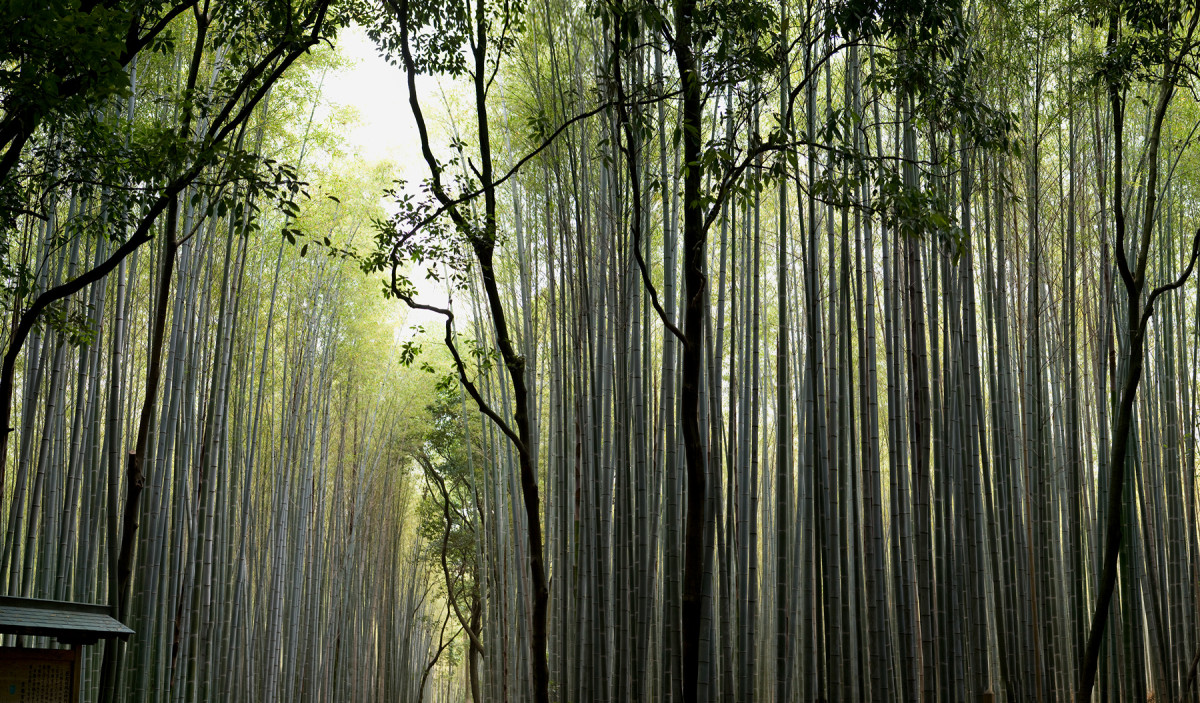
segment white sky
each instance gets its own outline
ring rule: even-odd
[[[408,101],[407,81],[402,70],[389,64],[377,51],[375,45],[360,27],[354,26],[340,32],[337,41],[338,50],[349,60],[349,67],[326,76],[322,98],[327,104],[354,108],[357,118],[346,131],[344,147],[348,164],[390,162],[394,167],[393,178],[416,184],[429,174],[420,150],[419,139]],[[438,81],[430,77],[418,77],[417,85],[432,139],[439,140],[438,116],[444,108]],[[441,316],[428,312],[406,310],[399,315],[403,321],[396,327],[397,342],[411,338],[417,325],[437,333],[444,321]],[[413,270],[408,274],[419,291],[418,301],[444,307],[448,301],[447,293],[438,285],[427,281],[423,271]],[[402,302],[396,302],[397,307],[406,308]]]
[[[410,113],[405,76],[401,70],[392,66],[377,53],[375,46],[360,27],[354,26],[339,33],[337,44],[339,52],[349,60],[350,66],[326,76],[323,99],[329,103],[351,107],[358,113],[357,122],[345,135],[347,153],[369,161],[388,160],[413,173],[397,175],[419,176],[423,167],[415,125]],[[436,84],[424,77],[419,83],[431,84],[418,86],[424,95],[426,86],[436,91]]]

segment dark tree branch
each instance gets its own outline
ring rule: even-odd
[[[652,305],[664,325],[681,343],[686,344],[686,338],[670,319],[660,302],[656,289],[649,274],[647,265],[641,252],[642,196],[635,143],[629,118],[620,65],[621,59],[616,40],[614,40],[612,58],[615,84],[617,92],[616,107],[625,142],[622,152],[624,153],[631,184],[633,213],[630,226],[635,258],[639,268],[644,286],[649,294]]]
[[[1144,330],[1153,312],[1155,301],[1163,294],[1179,288],[1185,284],[1194,269],[1200,250],[1200,229],[1197,230],[1193,238],[1191,252],[1188,263],[1185,269],[1177,279],[1171,283],[1155,288],[1149,295],[1138,326]]]
[[[441,563],[447,590],[447,597],[462,628],[467,634],[472,643],[479,652],[484,653],[485,649],[461,612],[457,596],[449,570],[447,553],[452,524],[450,497],[444,481],[426,457],[419,457],[418,461],[438,488],[442,497],[444,525],[440,554]]]
[[[467,203],[484,194],[488,190],[497,188],[518,174],[526,164],[548,148],[571,126],[594,116],[615,105],[616,101],[605,101],[593,108],[569,118],[546,137],[536,147],[521,158],[498,179],[469,192],[451,198],[443,192],[444,198],[439,196],[439,206],[410,229],[410,233],[414,233],[425,227],[457,206]],[[633,105],[649,105],[678,95],[678,90],[648,99],[629,103]],[[419,131],[424,128],[424,119],[419,120]]]
[[[423,701],[423,692],[429,675],[432,669],[437,663],[442,653],[456,638],[458,633],[455,633],[449,640],[445,640],[444,636],[446,627],[449,623],[450,613],[448,609],[439,634],[439,645],[429,663],[425,666],[420,683],[416,700]]]
[[[451,354],[461,382],[482,413],[495,422],[499,429],[520,449],[524,449],[524,443],[508,424],[487,402],[467,375],[466,366],[453,340],[453,327],[454,313],[447,309],[418,302],[409,295],[400,291],[395,282],[395,273],[393,268],[393,282],[391,286],[393,294],[411,308],[417,310],[422,310],[442,315],[446,318],[445,327],[445,342]]]

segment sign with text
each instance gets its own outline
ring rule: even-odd
[[[78,682],[79,652],[75,650],[35,649],[0,647],[0,703],[76,703],[78,699]]]

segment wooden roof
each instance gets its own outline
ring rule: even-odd
[[[54,637],[64,644],[93,644],[100,639],[117,637],[125,639],[134,632],[111,616],[112,610],[109,606],[72,602],[0,596],[0,634],[13,634]]]

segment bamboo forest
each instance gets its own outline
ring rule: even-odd
[[[1200,372],[1200,0],[9,0],[0,7],[0,701],[204,703],[397,701],[401,703],[848,702],[948,703],[1136,701],[1200,703]]]

